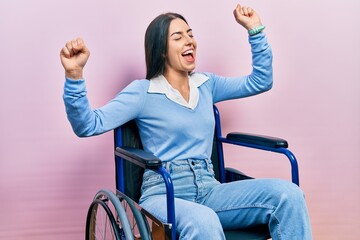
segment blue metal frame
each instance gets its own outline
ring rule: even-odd
[[[176,239],[176,229],[175,210],[175,201],[173,183],[169,173],[168,173],[164,167],[160,167],[156,172],[162,175],[163,178],[165,183],[166,188],[167,202],[167,222],[171,224],[172,238],[174,240]]]
[[[214,104],[214,110],[216,126],[215,131],[219,154],[219,168],[220,172],[219,173],[221,182],[225,182],[225,176],[224,163],[223,150],[222,143],[226,143],[247,147],[252,148],[279,153],[286,155],[290,162],[291,166],[291,170],[292,182],[299,186],[299,179],[298,166],[297,161],[293,153],[289,150],[285,148],[274,148],[245,143],[229,140],[223,137],[222,138],[221,129],[220,114],[216,106]]]
[[[125,192],[124,170],[124,160],[121,158],[115,155],[116,166],[115,170],[116,180],[116,189],[122,192]],[[122,131],[121,127],[114,129],[114,150],[117,147],[123,146],[122,135]]]
[[[283,154],[287,156],[289,160],[291,165],[292,181],[294,183],[298,185],[299,187],[299,182],[298,165],[295,157],[293,153],[287,149],[285,148],[272,148],[266,147],[250,144],[243,143],[235,141],[227,140],[226,138],[220,137],[219,137],[218,141],[224,143],[228,143],[241,146],[258,149],[268,151],[279,153]]]
[[[166,188],[167,200],[167,224],[171,224],[172,238],[174,240],[176,239],[176,231],[175,208],[175,203],[173,183],[169,173],[168,173],[164,167],[160,167],[154,171],[158,173],[163,177],[165,184]],[[116,189],[121,192],[125,192],[124,165],[124,161],[122,158],[115,155],[116,165]],[[123,146],[122,135],[122,131],[121,127],[115,129],[114,138],[115,149],[119,147]]]
[[[222,137],[221,129],[220,114],[218,109],[214,104],[213,109],[214,109],[215,123],[215,133],[216,141],[218,152],[218,158],[219,176],[219,180],[221,183],[225,183],[226,181],[225,170],[224,161],[223,146],[221,141],[218,140]]]

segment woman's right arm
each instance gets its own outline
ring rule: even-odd
[[[65,105],[67,116],[76,135],[80,137],[84,137],[98,135],[113,129],[123,124],[132,119],[136,118],[141,110],[144,100],[143,84],[139,81],[135,81],[128,86],[112,100],[101,108],[92,110],[89,103],[86,93],[87,93],[85,83],[83,79],[83,69],[88,59],[90,53],[82,39],[76,39],[67,43],[61,51],[60,56],[63,67],[64,66],[66,79],[64,87],[64,93],[63,97]]]

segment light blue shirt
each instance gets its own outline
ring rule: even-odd
[[[209,73],[191,73],[190,78],[190,99],[188,103],[184,100],[176,100],[176,94],[171,94],[171,89],[164,85],[163,76],[158,77],[158,84],[145,79],[133,81],[108,103],[100,108],[92,110],[87,99],[85,81],[66,79],[64,90],[64,100],[68,117],[75,133],[81,137],[97,135],[113,129],[134,118],[138,126],[144,150],[152,153],[164,161],[169,161],[175,159],[209,159],[211,155],[214,129],[213,104],[221,101],[252,96],[268,90],[272,87],[272,52],[263,32],[249,37],[252,53],[253,72],[249,75],[238,77],[224,77]],[[193,92],[195,86],[197,93]]]

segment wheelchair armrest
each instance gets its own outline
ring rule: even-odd
[[[157,169],[162,166],[162,163],[160,159],[156,157],[152,154],[141,149],[129,147],[117,147],[115,150],[115,155],[133,163],[143,168],[150,169]]]
[[[288,144],[286,140],[280,138],[267,136],[250,134],[246,133],[233,132],[228,134],[227,133],[226,139],[231,141],[260,146],[264,147],[277,148],[288,148]]]
[[[236,169],[227,167],[226,169],[225,167],[225,174],[226,182],[231,182],[241,180],[253,179],[253,178],[240,171]]]

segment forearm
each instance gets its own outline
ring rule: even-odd
[[[272,51],[264,33],[260,33],[253,36],[249,36],[249,41],[251,45],[252,57],[252,66],[253,66],[251,74],[248,77],[254,88],[261,92],[271,89],[273,81],[272,55]]]

